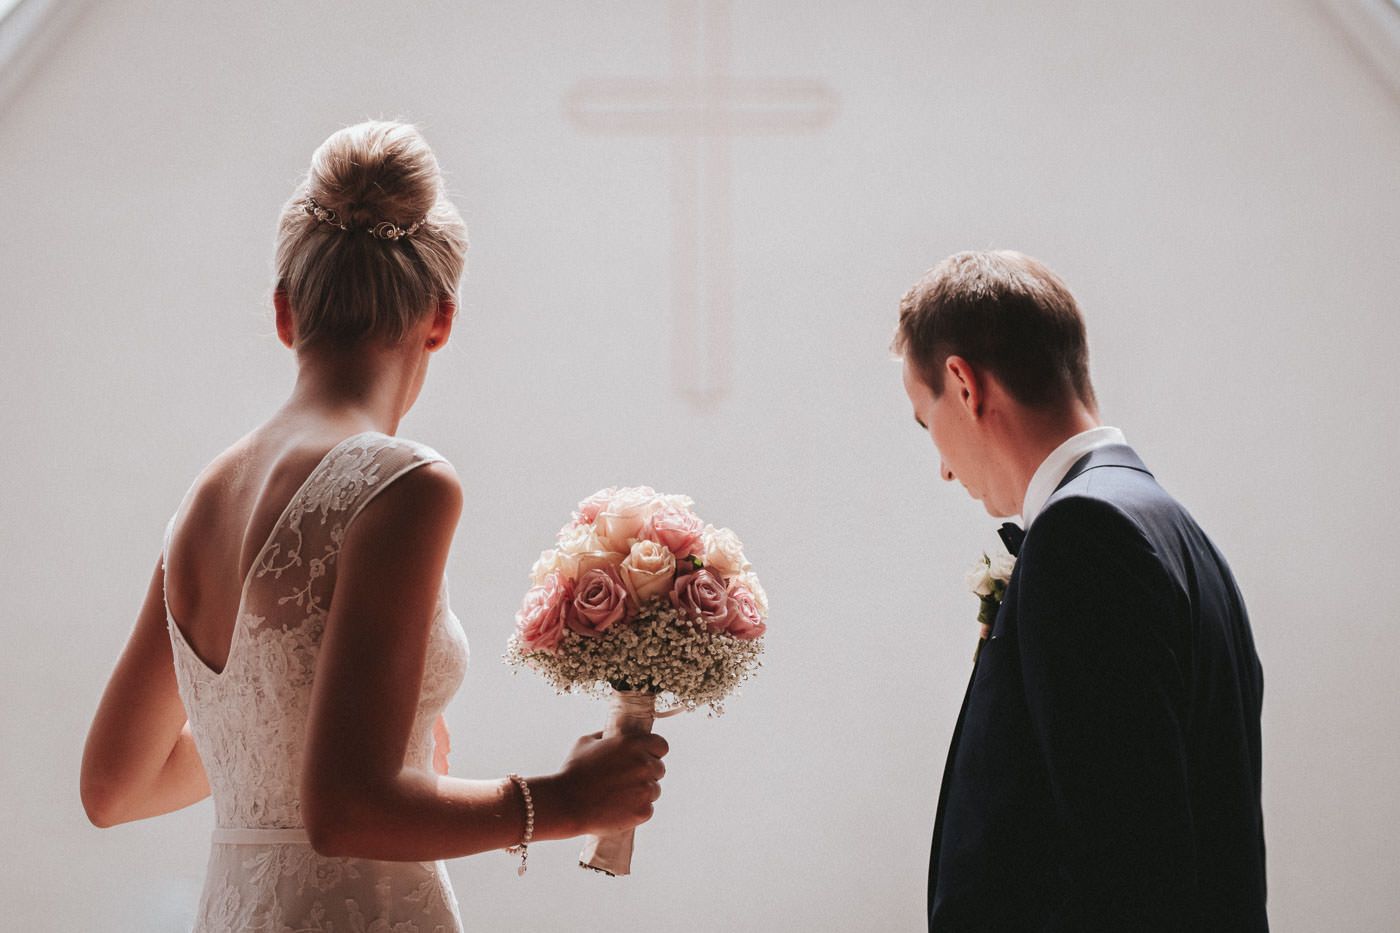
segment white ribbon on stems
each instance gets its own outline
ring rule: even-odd
[[[648,691],[614,689],[610,699],[610,716],[603,732],[605,738],[617,735],[643,735],[651,733],[654,720],[671,716],[684,711],[683,706],[661,713],[656,712],[656,695]],[[600,837],[591,835],[586,837],[584,848],[580,856],[580,866],[614,877],[629,875],[635,832],[634,827],[623,832]]]

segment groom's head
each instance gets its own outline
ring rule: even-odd
[[[903,360],[904,384],[917,420],[930,434],[941,459],[941,475],[948,480],[958,479],[995,516],[1015,515],[1020,511],[1032,436],[1089,415],[1097,420],[1097,402],[1089,377],[1085,324],[1074,299],[1059,277],[1037,260],[1015,251],[969,251],[951,255],[926,273],[902,298],[893,349]]]

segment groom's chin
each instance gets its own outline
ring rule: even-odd
[[[983,501],[984,508],[988,515],[995,518],[1008,518],[1015,514],[992,506],[989,502]]]

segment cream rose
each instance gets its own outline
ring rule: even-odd
[[[550,574],[559,573],[568,576],[564,572],[565,556],[557,549],[548,549],[542,553],[531,568],[530,577],[532,584],[538,585],[544,582]]]
[[[658,500],[662,506],[684,511],[693,511],[694,501],[688,496],[681,494],[663,494],[658,496]]]
[[[622,562],[619,568],[620,577],[632,598],[639,606],[652,599],[666,595],[669,591],[676,571],[676,559],[670,549],[657,541],[644,540],[634,543],[628,556]]]
[[[970,590],[979,597],[991,596],[993,592],[991,568],[985,560],[979,560],[972,570],[967,573],[966,582]]]
[[[605,550],[598,550],[580,554],[576,559],[576,577],[581,578],[592,569],[601,568],[618,571],[625,558],[620,554]]]
[[[601,550],[602,546],[595,528],[590,525],[576,525],[566,527],[560,531],[557,537],[558,549],[562,555],[574,557],[585,552]]]
[[[653,490],[649,487],[625,487],[619,490],[598,514],[593,526],[601,543],[605,549],[625,555],[630,552],[631,544],[642,536],[642,531],[651,515],[660,504]]]
[[[736,534],[728,528],[717,528],[707,525],[702,536],[704,551],[703,562],[707,568],[727,578],[735,576],[751,568],[743,552],[742,544]]]
[[[999,554],[991,559],[990,576],[995,580],[1006,582],[1010,580],[1015,563],[1016,558],[1009,554]]]
[[[580,574],[579,567],[579,559],[582,555],[603,552],[604,548],[591,524],[564,528],[558,535],[557,546],[556,569],[569,579],[577,579]]]
[[[581,524],[592,524],[598,515],[617,492],[616,487],[608,487],[596,492],[579,503],[575,512],[575,521]]]

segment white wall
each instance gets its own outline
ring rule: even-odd
[[[284,400],[295,361],[274,337],[266,307],[275,214],[316,144],[335,127],[374,115],[418,120],[440,156],[473,235],[461,322],[401,433],[437,446],[465,477],[468,501],[448,569],[454,604],[474,645],[473,667],[450,711],[456,773],[483,777],[556,768],[574,737],[601,724],[602,709],[511,673],[498,660],[531,561],[579,496],[614,481],[691,493],[705,516],[742,534],[774,604],[766,668],[722,720],[683,717],[663,725],[674,749],[657,818],[640,832],[635,877],[613,882],[577,870],[573,842],[540,846],[523,881],[503,854],[450,862],[463,909],[476,929],[920,930],[929,838],[945,751],[968,674],[976,606],[961,577],[997,524],[957,486],[938,482],[932,445],[914,427],[886,348],[899,295],[931,263],[960,247],[1017,247],[1046,260],[1068,280],[1085,310],[1102,410],[1226,552],[1246,597],[1265,671],[1264,784],[1271,914],[1276,930],[1380,931],[1400,912],[1397,577],[1393,571],[1400,273],[1400,107],[1311,0],[1155,3],[736,3],[733,66],[740,75],[818,77],[840,96],[837,118],[817,135],[742,139],[733,144],[736,390],[717,411],[697,413],[668,390],[668,160],[664,142],[583,135],[563,117],[561,97],[584,74],[661,74],[668,64],[666,9],[659,3],[192,3],[110,0],[92,6],[0,114],[1,397],[7,454],[0,461],[4,649],[0,651],[0,900],[14,929],[176,930],[189,920],[203,872],[211,805],[101,832],[85,822],[76,791],[81,744],[98,696],[143,597],[166,520],[197,470]]]

